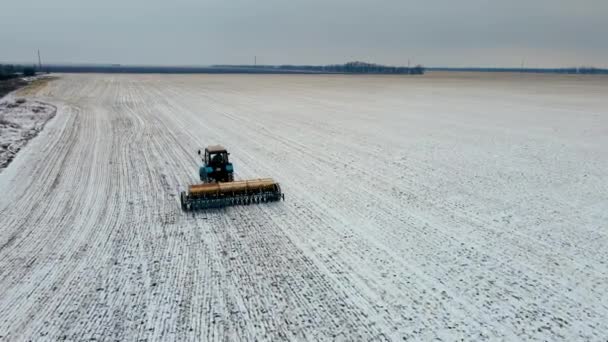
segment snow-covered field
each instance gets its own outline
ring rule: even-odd
[[[593,77],[432,73],[423,77],[276,75],[63,75],[29,97],[57,105],[57,114],[39,135],[27,145],[0,175],[0,340],[265,340],[498,340],[607,340],[608,328],[608,77]],[[176,195],[186,184],[197,181],[197,148],[219,142],[231,151],[237,178],[272,177],[282,184],[287,201],[194,214],[181,213]]]
[[[53,117],[56,112],[56,108],[49,104],[42,102],[28,100],[10,95],[0,99],[0,172],[9,164],[19,151],[22,148],[42,130],[47,121]]]

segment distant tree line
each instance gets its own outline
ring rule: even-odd
[[[566,69],[567,73],[586,74],[597,74],[608,73],[608,70],[592,67],[586,67],[582,67],[574,68],[570,68]]]
[[[393,67],[357,62],[338,65],[316,66],[302,65],[304,66],[293,65],[224,65],[202,66],[150,66],[103,64],[48,64],[44,65],[44,72],[81,73],[86,73],[90,72],[99,73],[164,73],[179,74],[212,73],[232,73],[241,74],[245,73],[260,74],[306,74],[329,73],[373,73],[396,74],[423,74],[426,69],[421,66],[416,66],[411,68],[401,67]]]
[[[17,65],[9,64],[0,64],[0,80],[4,80],[24,76],[34,76],[36,73],[36,68],[32,66]]]
[[[387,66],[378,64],[355,61],[342,64],[320,66],[301,66],[283,65],[279,66],[280,69],[293,70],[310,70],[322,72],[345,73],[362,73],[385,74],[406,74],[419,75],[424,74],[425,69],[420,65],[413,67],[407,67]]]
[[[405,67],[387,66],[378,64],[356,61],[343,64],[325,65],[254,65],[216,65],[216,67],[227,68],[258,69],[270,70],[303,72],[318,73],[332,73],[383,74],[404,74],[419,75],[424,74],[425,70],[423,66],[419,65],[412,67]]]
[[[427,68],[431,71],[462,71],[471,72],[469,71],[478,72],[501,72],[524,73],[541,73],[564,74],[608,74],[608,69],[605,69],[593,67],[581,66],[583,67],[557,68],[487,68],[477,68],[473,67],[465,68],[457,68],[441,67]]]

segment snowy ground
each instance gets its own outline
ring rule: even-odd
[[[0,99],[0,172],[8,165],[19,151],[21,149],[42,130],[47,121],[55,115],[56,111],[54,106],[38,101],[33,101],[12,96],[7,96]]]
[[[498,340],[607,340],[608,324],[608,77],[550,76],[435,73],[420,77],[381,76],[239,75],[164,76],[150,75],[65,75],[33,93],[32,98],[57,105],[57,115],[0,175],[0,340],[251,340],[312,339],[329,340]],[[197,181],[197,148],[218,142],[229,147],[238,178],[274,177],[287,193],[285,202],[193,214],[181,213],[176,195],[188,183]]]

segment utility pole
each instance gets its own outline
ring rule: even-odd
[[[525,59],[522,59],[520,70],[520,73],[523,73],[524,71],[524,67]]]
[[[257,66],[257,56],[254,56],[254,66]]]
[[[40,51],[38,48],[38,60],[39,72],[42,73],[41,60]]]

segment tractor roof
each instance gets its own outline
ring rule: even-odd
[[[206,148],[206,149],[209,153],[213,153],[224,152],[227,150],[222,146],[220,145],[211,145]]]

